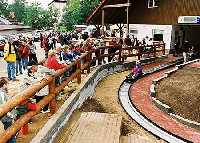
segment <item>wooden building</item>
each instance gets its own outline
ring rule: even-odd
[[[131,4],[129,8],[129,23],[140,24],[169,24],[173,25],[177,24],[179,15],[180,16],[200,16],[200,0],[103,0],[102,2],[87,19],[87,23],[100,24],[101,24],[102,16],[102,9],[107,5],[109,5],[124,4],[129,2]],[[108,8],[104,8],[105,10],[105,23],[126,23],[126,7],[110,8],[112,7]],[[151,2],[155,3],[151,5],[150,4]]]
[[[178,22],[179,16],[200,16],[200,0],[102,0],[101,4],[94,10],[92,14],[88,17],[87,22],[89,24],[115,24],[120,23],[127,24],[125,23],[132,24],[146,24],[169,25],[173,25],[172,36],[172,42],[171,46],[174,47],[174,43],[178,41],[182,43],[186,40],[190,41],[195,47],[195,48],[200,49],[200,41],[198,37],[200,34],[200,26],[197,24],[188,22],[184,24],[179,24]],[[128,4],[130,6],[125,6]]]

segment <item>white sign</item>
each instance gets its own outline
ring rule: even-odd
[[[178,21],[178,23],[183,24],[200,24],[200,16],[179,16]]]

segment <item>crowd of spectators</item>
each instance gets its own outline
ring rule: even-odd
[[[141,42],[134,37],[134,36],[130,38],[128,34],[125,39],[117,38],[113,32],[111,41],[109,41],[111,45],[109,49],[97,48],[106,45],[105,40],[101,37],[94,34],[89,35],[86,33],[81,34],[76,32],[72,33],[66,33],[52,32],[48,34],[42,33],[40,35],[40,47],[37,48],[43,48],[45,52],[45,61],[41,63],[38,63],[37,56],[36,47],[32,38],[32,37],[25,38],[19,37],[16,39],[8,38],[5,45],[4,52],[4,59],[7,63],[8,81],[16,81],[19,74],[23,74],[23,85],[21,86],[21,90],[24,90],[35,83],[44,79],[48,75],[54,75],[58,69],[62,69],[68,66],[73,62],[81,58],[81,65],[82,64],[93,61],[91,65],[95,66],[106,62],[106,59],[102,57],[98,59],[92,60],[93,58],[98,57],[106,53],[111,54],[116,52],[120,49],[115,45],[122,45],[126,47],[134,46],[147,45],[147,42],[144,40]],[[35,110],[35,105],[42,100],[45,96],[49,94],[49,90],[48,85],[36,93],[31,102],[27,101],[23,101],[16,109],[19,114],[13,120],[18,118],[27,112],[31,110]],[[77,66],[72,66],[64,75],[64,76],[56,78],[56,84],[60,84],[64,80],[69,77],[72,73],[76,71]],[[1,98],[4,99],[4,97],[8,92],[2,88],[8,83],[1,79],[0,83],[2,82],[5,84],[0,85],[0,101],[1,103]],[[142,71],[137,63],[138,67],[134,70],[135,74],[134,75],[136,78],[140,76]],[[86,54],[92,50],[96,50],[93,54],[82,58],[82,55]],[[46,105],[41,112],[45,113],[49,112],[48,105]],[[114,60],[114,56],[109,56],[107,62]],[[28,125],[27,125],[21,130],[28,130]],[[5,129],[8,127],[3,123]],[[7,101],[3,100],[1,104]],[[28,106],[30,108],[24,108]]]

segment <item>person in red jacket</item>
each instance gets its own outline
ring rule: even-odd
[[[49,69],[51,69],[55,70],[55,71],[63,68],[67,66],[65,64],[61,64],[57,61],[56,56],[56,52],[52,50],[50,50],[48,54],[48,57],[46,65]]]
[[[26,43],[25,42],[21,42],[20,45],[19,53],[21,54],[22,66],[25,71],[27,68],[28,63],[28,59],[30,51],[30,50]]]

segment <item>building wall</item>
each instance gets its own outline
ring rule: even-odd
[[[160,4],[159,7],[155,8],[148,8],[148,0],[132,0],[132,5],[130,10],[130,14],[129,19],[130,17],[130,23],[152,24],[168,24],[172,25],[177,24],[179,15],[180,16],[191,16],[200,15],[200,0],[160,0]]]
[[[160,0],[160,4],[159,7],[155,8],[148,8],[148,0],[130,0],[131,6],[129,12],[130,13],[129,18],[131,24],[162,24],[173,25],[178,23],[178,17],[181,16],[195,16],[199,15],[200,17],[200,0]],[[105,11],[105,23],[110,23],[114,24],[119,23],[126,23],[126,15],[125,8],[107,8]],[[90,23],[97,23],[101,24],[101,9],[99,9],[99,10],[92,18]],[[108,1],[104,4],[106,5],[123,3],[127,3],[127,0],[106,0]]]
[[[133,30],[137,30],[138,32],[138,34],[134,35],[139,39],[137,40],[141,40],[147,36],[150,38],[153,38],[153,29],[156,29],[163,30],[163,39],[166,44],[166,49],[170,49],[171,45],[171,42],[172,38],[171,40],[172,29],[172,25],[149,25],[145,24],[147,25],[143,24],[130,24],[130,31]]]

